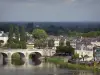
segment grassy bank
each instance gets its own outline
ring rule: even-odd
[[[61,67],[75,70],[79,69],[77,70],[89,70],[95,72],[100,72],[100,69],[97,69],[97,68],[93,66],[83,65],[77,64],[73,64],[65,62],[64,61],[64,60],[58,57],[50,57],[52,58],[47,58],[47,61],[50,62],[60,65],[58,66]]]

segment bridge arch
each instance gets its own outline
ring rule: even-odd
[[[4,58],[7,58],[9,56],[5,53],[1,52],[0,53]]]
[[[37,58],[36,59],[41,57],[43,55],[39,52],[32,52],[29,54],[29,58],[33,59]]]
[[[18,54],[20,58],[21,59],[25,58],[25,54],[21,52],[14,52],[13,54],[12,52],[11,59],[14,55],[14,53],[17,57]]]
[[[3,65],[6,65],[7,64],[7,60],[8,56],[7,53],[0,52],[0,58],[2,62]]]
[[[20,52],[14,52],[16,53],[12,53],[11,58],[11,63],[14,65],[23,65],[25,62],[25,57],[24,53]]]

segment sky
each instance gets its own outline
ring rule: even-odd
[[[32,21],[37,22],[100,22],[100,0],[0,0],[0,22],[25,22],[23,21],[28,22],[34,22]]]

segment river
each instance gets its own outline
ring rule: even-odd
[[[25,63],[18,65],[6,63],[6,62],[1,64],[0,62],[0,75],[100,75],[100,74],[95,74],[97,73],[94,74],[93,72],[87,71],[71,70],[63,68],[60,68],[55,65],[52,63],[42,61],[38,60],[34,62],[33,62],[29,60],[29,62],[27,64]]]

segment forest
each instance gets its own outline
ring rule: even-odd
[[[22,26],[23,25],[24,26],[26,31],[30,33],[32,33],[33,29],[38,28],[44,29],[49,35],[56,35],[54,36],[62,35],[77,36],[82,36],[90,37],[94,36],[92,37],[99,36],[100,34],[99,30],[100,32],[100,23],[98,22],[94,22],[96,23],[92,22],[94,23],[88,22],[83,23],[85,22],[7,22],[9,23],[5,22],[3,23],[2,21],[0,24],[0,30],[6,32],[10,31],[9,30],[9,26],[11,25],[15,25]]]

